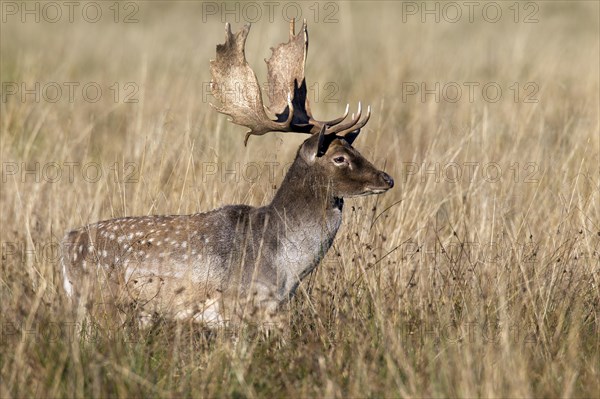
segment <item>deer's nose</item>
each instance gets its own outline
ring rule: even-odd
[[[389,185],[389,188],[392,188],[394,185],[394,181],[391,176],[384,172],[381,172],[381,177],[385,183]]]

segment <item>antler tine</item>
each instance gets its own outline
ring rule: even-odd
[[[357,132],[363,127],[364,127],[370,118],[371,114],[371,108],[372,107],[368,106],[366,115],[365,116],[362,120],[357,123],[349,128],[345,130],[340,132],[338,135],[343,137],[350,133]]]
[[[289,34],[289,38],[292,39],[295,35],[295,18],[292,18],[290,22]],[[304,24],[306,24],[306,20],[304,20]]]
[[[350,120],[345,123],[339,124],[328,130],[327,134],[336,134],[343,131],[344,131],[354,127],[353,126],[357,124],[361,116],[362,110],[362,106],[360,102],[359,101],[356,115],[352,113],[352,117],[351,120]]]
[[[328,127],[329,128],[335,125],[337,125],[344,120],[345,120],[348,115],[349,111],[349,104],[347,104],[344,113],[339,117],[332,120],[326,121],[318,121],[311,117],[310,123],[319,127],[320,126],[327,125]]]
[[[291,131],[291,123],[293,119],[294,109],[290,93],[288,93],[287,101],[288,105],[290,111],[285,122],[281,122],[271,121],[280,125],[282,128],[276,131],[288,132]],[[253,135],[258,135],[252,129],[248,131],[247,130],[244,141],[244,146],[247,146],[248,138]],[[267,132],[259,134],[260,135],[264,134]]]

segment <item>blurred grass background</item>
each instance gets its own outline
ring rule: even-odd
[[[487,22],[478,6],[469,23],[467,7],[457,2],[463,15],[456,24],[445,21],[455,16],[443,2],[297,2],[309,24],[310,44],[306,72],[314,115],[324,119],[341,113],[346,103],[372,104],[373,115],[355,147],[396,179],[396,187],[385,195],[346,201],[344,225],[326,259],[301,286],[296,297],[283,311],[289,318],[282,331],[264,335],[250,326],[240,331],[198,332],[196,326],[159,324],[148,330],[85,328],[83,335],[64,311],[56,246],[66,229],[117,216],[201,212],[229,203],[268,204],[304,136],[273,134],[251,138],[246,149],[242,143],[244,129],[230,124],[208,106],[209,61],[224,38],[224,19],[237,30],[252,11],[241,3],[181,2],[121,2],[116,23],[114,2],[99,2],[103,17],[94,24],[82,18],[83,1],[68,22],[66,7],[56,24],[11,13],[6,4],[23,9],[25,3],[3,2],[1,33],[0,153],[2,158],[1,222],[2,233],[0,397],[204,396],[255,396],[550,397],[593,397],[600,391],[600,271],[599,8],[596,2],[518,2],[497,2],[503,14],[498,23]],[[255,3],[263,14],[252,27],[245,51],[261,82],[267,81],[263,59],[270,57],[269,47],[287,40],[288,26],[282,11],[290,3],[277,3],[271,19],[263,3]],[[81,88],[94,81],[103,90],[98,102],[85,101]],[[481,88],[491,82],[503,89],[498,102],[485,100]],[[439,97],[406,94],[411,84],[433,90],[439,83]],[[62,86],[62,96],[54,103],[45,99],[42,87]],[[440,22],[428,14],[422,22],[421,8],[439,6]],[[40,83],[39,102],[20,88],[33,88]],[[65,82],[78,83],[71,103]],[[452,90],[454,84],[463,89],[456,103]],[[467,83],[478,83],[469,102]],[[240,9],[239,21],[225,10]],[[123,23],[126,15],[138,22]],[[416,5],[417,15],[406,12]]]

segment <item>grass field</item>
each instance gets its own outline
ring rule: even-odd
[[[181,1],[171,4],[152,2],[76,2],[70,16],[67,4],[2,2],[0,136],[2,157],[0,316],[0,397],[28,397],[595,397],[600,390],[600,242],[599,5],[595,2],[499,2],[470,8],[461,2],[309,2],[262,4]],[[284,17],[300,11],[308,21],[310,41],[306,73],[313,112],[321,119],[337,116],[347,103],[372,104],[373,115],[354,147],[395,178],[396,186],[382,196],[346,200],[343,226],[325,260],[301,285],[295,298],[283,309],[284,326],[267,334],[257,325],[208,332],[187,324],[158,323],[142,331],[128,326],[115,330],[88,323],[77,325],[67,310],[58,267],[58,244],[66,230],[99,220],[128,215],[199,213],[229,203],[268,204],[304,136],[273,134],[253,138],[243,147],[243,128],[232,125],[209,106],[209,61],[224,38],[223,21],[230,20],[236,31],[246,19],[255,20],[247,44],[247,57],[262,83],[267,80],[264,62],[270,47],[287,40],[288,24]]]

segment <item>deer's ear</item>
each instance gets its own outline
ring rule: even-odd
[[[327,125],[324,125],[318,134],[308,139],[303,145],[301,149],[301,154],[307,162],[314,162],[315,159],[324,155],[327,149],[327,145],[325,141],[325,132],[327,128]]]
[[[360,132],[360,129],[357,129],[344,135],[344,139],[348,142],[348,144],[352,145],[354,141],[358,136]]]

